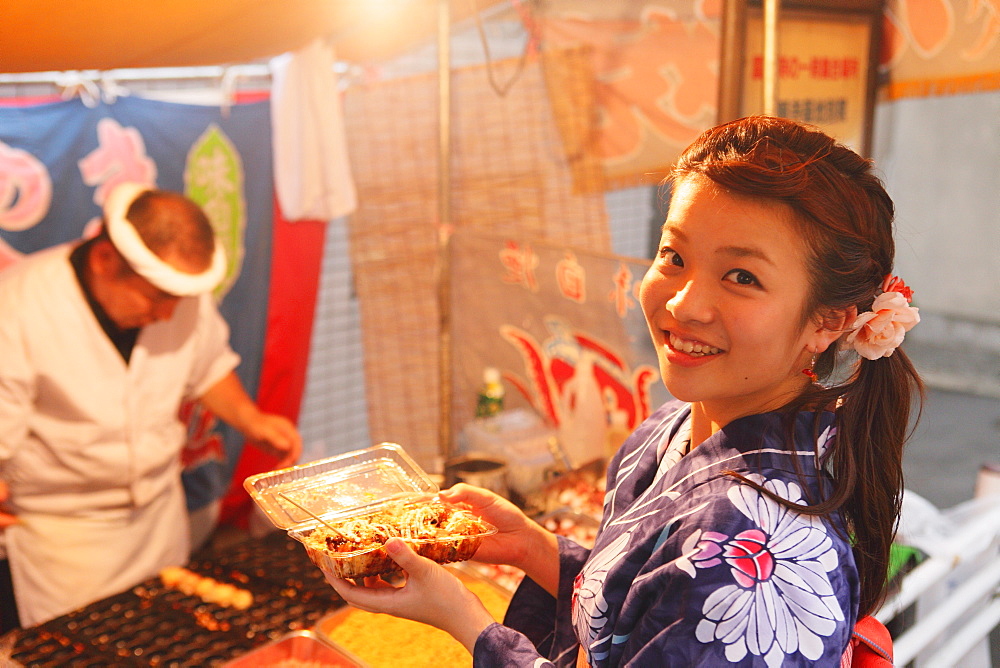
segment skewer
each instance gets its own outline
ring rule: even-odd
[[[292,499],[287,496],[283,493],[279,493],[278,496],[286,501],[290,503],[309,515],[309,516],[325,525],[329,529],[340,538],[344,538],[343,534],[335,527]]]

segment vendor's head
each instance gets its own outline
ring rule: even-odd
[[[124,183],[112,190],[104,205],[104,226],[91,251],[88,265],[91,290],[95,298],[117,326],[125,329],[139,327],[170,318],[181,298],[208,292],[215,288],[223,278],[226,267],[225,255],[204,212],[195,202],[178,193],[156,190],[142,184]]]

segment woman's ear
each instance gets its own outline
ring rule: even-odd
[[[813,329],[806,344],[806,348],[810,353],[819,354],[825,351],[828,347],[845,333],[857,317],[857,309],[854,305],[841,309],[831,309],[817,315],[812,321]]]

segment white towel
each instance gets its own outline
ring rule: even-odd
[[[276,57],[271,61],[272,79],[271,103],[272,117],[272,138],[276,192],[282,213],[287,220],[317,219],[328,220],[349,214],[356,208],[356,192],[347,155],[342,106],[334,69],[335,57],[333,47],[318,38],[298,51]]]

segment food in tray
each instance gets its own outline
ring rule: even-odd
[[[421,555],[442,564],[470,559],[479,547],[484,537],[495,532],[495,528],[464,508],[438,501],[425,503],[395,505],[364,516],[321,525],[302,531],[294,531],[290,534],[303,543],[313,561],[321,568],[341,578],[356,578],[396,572],[399,568],[382,548],[391,537],[403,538]]]
[[[357,657],[371,668],[436,668],[443,665],[452,668],[472,668],[472,657],[466,649],[446,632],[425,624],[385,614],[368,612],[349,606],[345,606],[320,620],[316,627],[316,632]],[[468,571],[467,565],[448,568],[479,598],[496,621],[502,621],[510,601],[510,594],[492,582]]]

